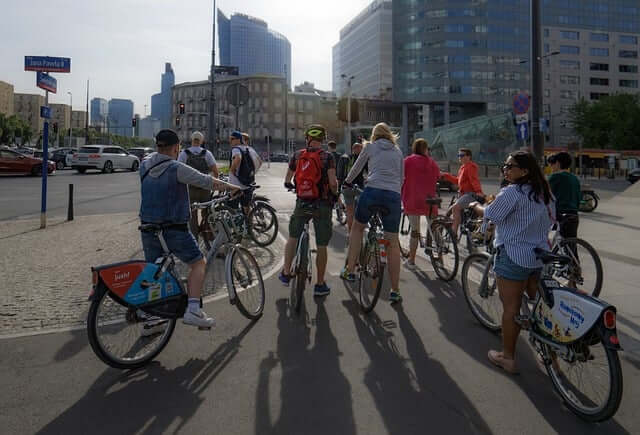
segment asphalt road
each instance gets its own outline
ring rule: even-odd
[[[624,393],[621,407],[613,420],[596,426],[582,422],[562,405],[547,376],[537,368],[531,349],[522,336],[517,350],[522,375],[512,377],[491,366],[486,357],[487,350],[499,347],[500,337],[483,329],[468,310],[458,282],[444,283],[436,279],[428,262],[418,259],[419,272],[402,271],[401,286],[405,303],[391,308],[385,294],[371,315],[361,315],[352,289],[337,277],[346,252],[344,228],[336,228],[330,246],[328,283],[333,293],[322,300],[305,293],[305,316],[293,317],[287,307],[288,291],[273,276],[266,281],[267,299],[263,317],[252,325],[224,300],[207,304],[205,309],[216,316],[219,325],[210,333],[179,325],[169,345],[151,366],[130,373],[106,368],[91,351],[83,330],[0,341],[0,426],[5,434],[105,433],[354,434],[494,433],[499,434],[617,434],[638,433],[640,418],[636,409],[640,399],[640,302],[637,293],[638,265],[632,261],[639,256],[637,242],[623,243],[633,237],[636,226],[628,211],[614,209],[605,198],[602,213],[584,221],[584,231],[615,256],[605,258],[605,286],[602,293],[619,307],[619,330],[625,351],[620,354],[624,376]],[[90,206],[104,208],[109,201],[120,202],[97,188],[106,185],[127,198],[137,186],[132,174],[75,176],[63,174],[60,179],[82,180],[103,197]],[[281,184],[284,167],[274,165],[259,180],[283,216],[293,204],[293,195],[282,193]],[[280,228],[287,234],[284,216]],[[620,237],[613,248],[610,241]]]

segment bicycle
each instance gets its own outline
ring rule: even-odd
[[[455,236],[451,228],[450,223],[445,217],[433,213],[433,206],[441,206],[442,198],[428,198],[424,201],[430,206],[430,214],[426,216],[427,226],[427,231],[426,236],[418,235],[419,246],[429,257],[437,276],[444,281],[450,281],[456,276],[459,265],[459,254]],[[403,212],[401,220],[400,233],[403,235],[411,235],[412,230],[410,222],[409,223],[407,217]],[[401,254],[406,258],[409,254],[409,246],[407,242],[401,242],[400,245]],[[448,257],[449,253],[453,255],[453,259]]]
[[[343,198],[340,198],[341,194],[338,199],[335,203],[334,205],[334,209],[336,213],[336,217],[339,224],[343,226],[346,225],[347,221],[346,207]]]
[[[174,256],[167,247],[163,232],[175,225],[144,224],[139,227],[139,231],[152,232],[157,236],[165,253],[153,263],[136,260],[96,267],[92,267],[92,287],[89,298],[91,302],[87,319],[87,330],[89,342],[95,354],[109,366],[120,369],[134,369],[148,364],[165,348],[175,329],[176,320],[182,317],[186,311],[188,302],[186,279],[180,278],[175,269],[176,263]],[[264,285],[261,272],[255,259],[247,249],[236,245],[229,245],[225,265],[225,273],[229,302],[248,318],[254,320],[261,316],[265,301]],[[259,298],[258,307],[247,307],[245,298],[239,295],[257,287]],[[216,239],[223,237],[223,230]],[[244,269],[238,270],[238,263]]]
[[[536,296],[532,301],[525,293],[522,300],[520,313],[515,319],[522,329],[529,332],[529,341],[538,354],[552,382],[554,388],[572,412],[589,422],[599,422],[611,418],[618,409],[622,395],[623,383],[620,362],[617,352],[621,350],[616,329],[616,308],[598,299],[562,285],[553,278],[553,270],[569,264],[572,259],[537,249],[535,254],[544,264]],[[477,288],[470,289],[469,269],[477,259],[494,257],[486,253],[477,253],[468,257],[463,266],[463,286],[465,297],[472,313],[481,324],[494,332],[500,331],[502,311],[490,313],[475,305],[474,300],[493,298],[495,303],[501,304],[495,284],[495,276],[489,276],[493,261],[487,261],[474,269],[482,272],[472,281],[478,284]],[[600,373],[585,373],[599,368]],[[606,376],[602,385],[597,384]]]
[[[461,219],[459,228],[460,234],[456,238],[457,244],[464,238],[466,242],[466,248],[468,253],[473,253],[477,251],[478,247],[482,245],[482,237],[479,237],[480,231],[482,224],[482,218],[476,216],[472,209],[466,207],[461,214]],[[485,199],[475,194],[475,200],[481,204],[485,204]],[[458,198],[455,194],[451,199],[449,206],[449,211]]]

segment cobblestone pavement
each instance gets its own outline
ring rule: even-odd
[[[84,326],[89,305],[87,299],[91,282],[90,267],[98,265],[143,258],[139,234],[137,213],[82,216],[71,222],[60,220],[50,221],[46,230],[39,230],[39,220],[23,220],[8,222],[0,222],[0,337]],[[247,245],[254,254],[264,275],[281,261],[284,243],[280,237],[267,249]],[[208,293],[226,293],[224,286],[224,259],[217,259],[214,269],[216,281],[214,287]]]

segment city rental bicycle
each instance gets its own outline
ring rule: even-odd
[[[616,308],[596,298],[563,286],[553,278],[555,270],[569,264],[572,260],[567,257],[536,249],[536,255],[544,264],[536,296],[532,301],[525,292],[523,296],[520,313],[515,319],[522,329],[529,332],[529,341],[539,356],[552,382],[554,388],[571,411],[587,421],[598,422],[611,418],[617,410],[622,399],[623,381],[618,353],[621,349],[616,330]],[[493,256],[486,253],[477,253],[467,258],[462,271],[465,297],[473,314],[482,325],[493,331],[499,331],[501,327],[502,310],[492,266]],[[492,304],[484,305],[479,301],[491,299]],[[485,258],[484,264],[476,259]],[[495,309],[499,303],[501,309]]]
[[[305,286],[307,282],[311,283],[312,277],[312,266],[311,255],[317,251],[310,248],[309,221],[303,225],[303,230],[298,240],[296,251],[289,273],[290,278],[290,297],[289,301],[290,305],[298,315],[300,313],[302,305]],[[318,211],[317,204],[311,202],[303,203],[301,210],[304,215],[312,216]]]

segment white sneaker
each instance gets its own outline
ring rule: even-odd
[[[408,269],[411,270],[415,270],[416,268],[416,266],[415,262],[411,262],[408,260],[404,262],[404,266]]]
[[[187,310],[184,315],[183,319],[183,323],[185,324],[199,327],[201,329],[209,329],[215,326],[215,320],[207,315],[204,311],[194,312]]]

